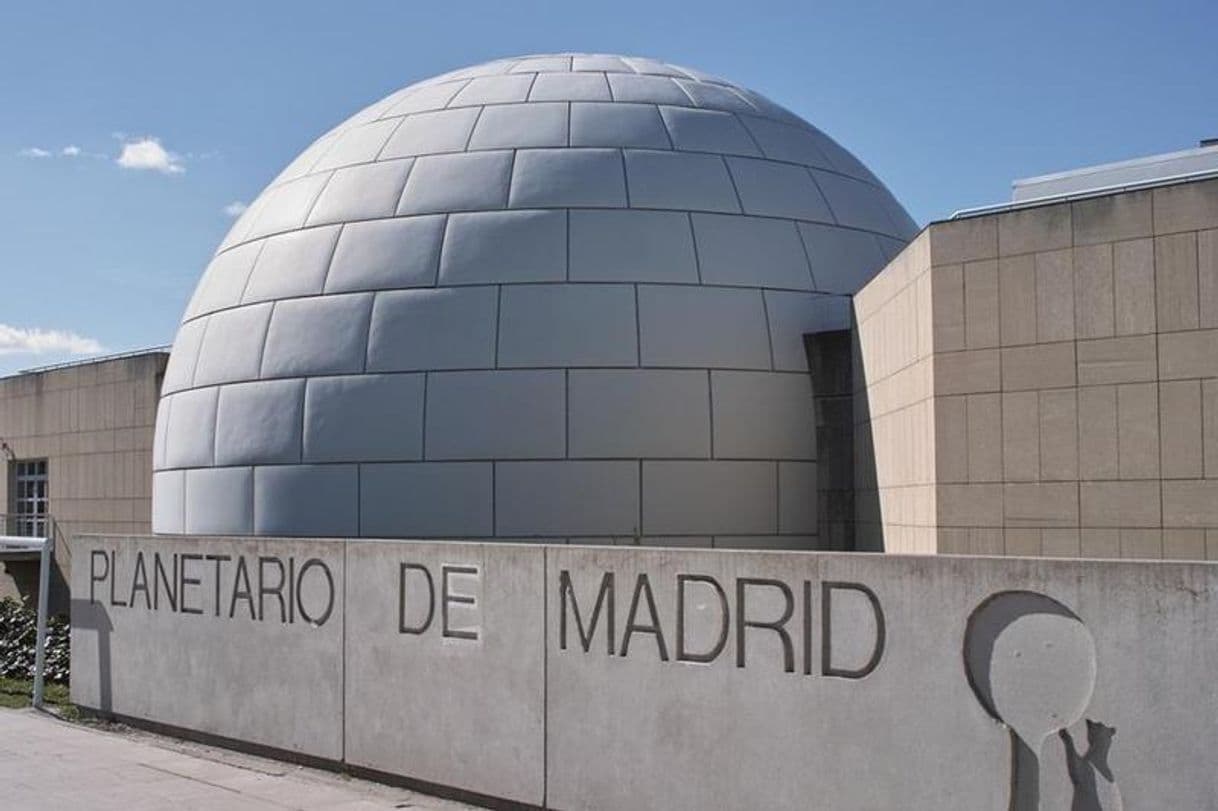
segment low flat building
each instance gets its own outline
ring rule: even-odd
[[[861,362],[856,370],[859,461],[855,471],[860,546],[898,552],[1117,558],[1218,559],[1218,181],[1212,164],[1208,170],[1130,184],[1085,170],[1090,186],[1059,177],[1062,194],[974,212],[931,224],[854,298]],[[1209,148],[1210,163],[1218,165],[1218,149]]]
[[[4,536],[42,537],[54,532],[57,541],[82,533],[145,534],[151,530],[151,454],[158,397],[168,355],[162,348],[24,371],[0,380],[0,451],[4,457],[7,480],[2,508]],[[38,575],[37,555],[27,555],[0,561],[0,596],[35,596]],[[57,544],[57,570],[52,587],[52,610],[66,610],[66,544]]]

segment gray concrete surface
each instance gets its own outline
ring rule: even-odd
[[[110,539],[84,536],[74,540],[73,701],[98,708],[100,684],[108,684],[110,706],[122,714],[314,755],[451,788],[573,811],[788,809],[1045,809],[1212,808],[1218,789],[1212,754],[1218,750],[1218,636],[1218,564],[875,555],[393,541],[161,538]],[[338,576],[335,607],[323,623],[317,593],[304,593],[303,607],[321,626],[278,621],[276,597],[266,594],[266,615],[251,621],[241,598],[235,618],[211,616],[214,580],[188,589],[204,599],[200,616],[148,606],[141,596],[131,599],[132,560],[140,550],[287,559],[325,559]],[[89,580],[94,551],[115,552],[116,603],[109,575]],[[225,577],[220,590],[226,607],[233,588]]]
[[[76,564],[72,572],[72,701],[90,708],[337,761],[342,759],[343,550],[338,544],[310,541],[193,540],[189,545],[167,540],[82,537],[73,540]]]
[[[913,557],[553,547],[548,549],[547,796],[552,807],[566,809],[800,809],[1072,808],[1105,811],[1120,806],[1087,804],[1070,780],[1063,727],[1078,750],[1088,750],[1088,719],[1116,729],[1107,763],[1128,808],[1211,808],[1218,789],[1211,758],[1217,744],[1218,689],[1208,675],[1216,659],[1213,630],[1218,624],[1218,566]],[[991,596],[1026,591],[1077,615],[1068,623],[1039,606],[1022,613],[992,644],[993,657],[985,666],[996,711],[983,705],[962,660],[969,618]],[[613,572],[615,628],[611,654],[605,610],[586,652],[568,605],[564,646],[560,579],[567,570],[585,630],[605,572]],[[1009,805],[1013,729],[1038,746],[1040,805]],[[884,615],[883,653],[874,672],[860,678],[831,672],[862,669],[876,643],[876,625],[865,596],[851,589],[834,591],[827,611],[821,589],[830,582],[861,584],[873,592]],[[681,574],[711,576],[724,588],[726,621],[712,585],[687,581],[684,617],[686,659],[724,645],[712,662],[680,661],[676,578]],[[774,629],[745,627],[743,661],[739,639],[741,617],[760,623],[777,621],[788,607],[789,652]],[[741,577],[772,581],[745,585],[745,608],[740,600]],[[804,582],[811,583],[810,613],[804,614]],[[788,605],[778,584],[791,589]]]
[[[544,718],[545,714],[543,558],[535,548],[497,544],[407,544],[359,541],[346,544],[348,590],[345,654],[345,756],[347,763],[477,793],[541,805],[544,792]]]
[[[164,811],[284,811],[372,811],[407,808],[422,811],[464,811],[473,807],[344,776],[114,726],[100,727],[71,724],[31,710],[0,710],[0,782],[4,787],[2,806],[13,811]]]

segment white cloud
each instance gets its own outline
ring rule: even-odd
[[[241,201],[234,201],[223,207],[223,213],[228,216],[234,218],[238,217],[246,211],[249,205]]]
[[[0,323],[0,355],[26,353],[30,354],[63,353],[81,355],[104,352],[102,345],[94,339],[81,336],[70,331],[48,330],[37,328],[19,328]]]
[[[144,137],[137,140],[124,142],[120,156],[115,161],[123,168],[138,170],[151,170],[169,174],[179,174],[185,172],[180,156],[166,150],[155,137]]]
[[[75,144],[70,144],[59,149],[54,150],[37,147],[31,147],[20,150],[18,154],[23,157],[39,159],[55,157],[72,159],[79,158],[109,158],[106,155],[86,150]]]

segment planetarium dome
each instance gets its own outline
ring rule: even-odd
[[[164,379],[154,449],[153,527],[157,533],[534,540],[814,548],[816,525],[816,420],[802,336],[813,329],[846,326],[848,299],[914,235],[917,227],[884,186],[852,154],[808,123],[757,93],[694,70],[628,56],[562,54],[498,60],[411,85],[364,109],[315,141],[274,180],[234,225],[204,273],[183,317]]]

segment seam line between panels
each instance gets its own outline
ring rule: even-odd
[[[775,519],[774,528],[776,533],[781,530],[781,463],[776,459],[774,463],[775,467]]]
[[[625,209],[630,209],[630,187],[626,161],[625,149],[616,149],[619,153],[622,170],[623,182],[623,186],[626,203]]]
[[[744,94],[744,88],[731,84],[722,84],[722,88],[737,98],[748,108],[757,114],[761,114],[760,108]],[[691,78],[692,81],[696,81],[703,84],[710,84],[712,83],[702,81],[695,78]],[[728,111],[734,114],[738,111]]]
[[[636,540],[640,541],[644,536],[644,486],[643,482],[644,472],[644,461],[641,457],[638,461],[638,496]]]
[[[248,496],[250,507],[250,534],[255,534],[257,529],[256,510],[256,499],[255,486],[256,470],[257,466],[252,465],[242,466],[237,469],[244,469],[249,471],[250,483],[248,492]]]
[[[188,383],[188,388],[194,388],[198,363],[201,356],[209,327],[211,323],[211,314],[204,316],[196,316],[196,318],[205,318],[191,368]],[[191,322],[184,322],[179,328],[179,333],[186,323],[193,323],[193,318]],[[163,390],[164,382],[164,378],[162,377],[161,385]],[[160,394],[158,401],[166,395]]]
[[[428,384],[430,372],[423,372],[423,401],[422,405],[421,422],[420,451],[420,461],[428,461],[426,450],[427,424]]]
[[[300,426],[299,443],[297,449],[297,457],[300,464],[305,464],[304,447],[304,440],[306,429],[306,410],[307,388],[309,378],[304,378],[299,381],[299,388]]]
[[[334,466],[350,466],[354,464],[379,465],[464,465],[473,463],[520,464],[544,462],[550,463],[563,461],[609,463],[629,463],[641,458],[637,456],[578,456],[567,460],[557,454],[542,457],[534,456],[523,457],[482,457],[464,456],[422,459],[414,458],[392,459],[358,462],[353,459],[331,460],[318,460],[307,464],[315,467]],[[669,457],[665,456],[647,456],[642,459],[648,462],[679,463],[716,463],[726,465],[741,463],[749,464],[782,462],[817,462],[816,457],[800,456],[785,456],[778,461],[772,457],[723,456],[711,458],[704,456]],[[299,467],[301,462],[263,462],[229,465],[216,465],[204,466],[194,465],[162,469],[158,472],[229,469],[246,468],[253,466],[263,468],[286,467]],[[1158,479],[1104,479],[1096,483],[1145,482],[1154,482]]]
[[[642,344],[641,339],[641,319],[639,289],[639,285],[636,283],[632,285],[634,289],[634,309],[636,333],[636,368],[642,368],[641,353]]]
[[[623,536],[619,535],[593,534],[563,535],[539,533],[504,535],[479,535],[467,533],[461,536],[461,541],[486,540],[509,542],[525,542],[543,539],[549,545],[585,545],[579,542],[596,540],[596,546],[605,546],[606,537],[615,540]],[[759,531],[724,533],[714,536],[722,539],[769,537],[794,538],[815,537],[818,533],[798,532],[776,533]],[[393,540],[452,540],[454,535],[450,533],[441,535],[418,535],[402,536],[378,535],[376,539]],[[713,537],[706,532],[665,532],[651,537],[674,538],[692,538],[696,539]],[[216,532],[194,532],[188,534],[206,538],[232,538],[231,534],[227,535]],[[276,536],[264,535],[259,538],[308,538],[312,536],[296,534],[281,534]],[[953,527],[950,529],[995,529],[992,527]],[[127,524],[120,521],[101,522],[115,524]],[[164,535],[181,535],[186,533],[171,532]],[[1092,529],[1109,529],[1101,527]]]
[[[408,186],[418,162],[418,156],[410,159],[410,164],[407,169],[397,201],[393,208],[393,213],[385,217],[377,217],[345,220],[344,224],[368,220],[391,219],[406,216],[399,213],[405,200],[406,192]]]
[[[426,80],[407,87],[401,90],[413,90],[400,98],[381,115],[367,123],[373,123],[402,115],[408,115],[426,112],[431,112],[448,109],[448,105],[472,82],[472,78],[457,78],[446,81],[430,83]],[[441,87],[446,85],[455,85],[445,98],[443,102],[433,107],[413,110],[408,113],[400,113],[394,111],[403,106],[415,96],[429,89]]]
[[[663,78],[667,78],[671,84],[675,85],[680,91],[689,101],[691,106],[695,108],[702,109],[686,87],[680,82],[676,81],[676,77],[668,76],[663,76]]]
[[[479,124],[487,105],[480,105],[472,123],[471,124],[469,132],[466,137],[461,153],[467,153],[471,151],[470,148],[474,134]]]
[[[808,166],[803,166],[804,171],[810,179],[814,187],[828,209],[834,225],[841,226],[841,221],[834,209],[828,195],[825,194],[815,176],[815,174]]]
[[[518,149],[514,148],[510,150],[510,156],[507,171],[507,176],[508,182],[503,204],[500,208],[491,210],[516,210],[511,204],[512,192],[515,176],[514,172]]]
[[[430,287],[435,288],[440,288],[440,275],[443,264],[444,253],[448,232],[451,224],[452,216],[450,213],[444,213],[439,240],[439,245],[437,250],[433,278]],[[374,292],[383,292],[386,288],[381,288]],[[416,289],[426,289],[426,285],[421,288],[413,288]],[[413,289],[411,288],[400,288],[403,289]]]
[[[719,158],[728,177],[736,199],[737,205],[739,209],[738,214],[749,215],[745,208],[736,180],[732,171],[731,164],[724,155],[720,154]]]
[[[722,214],[763,219],[834,226],[849,231],[870,234],[908,244],[908,240],[896,234],[878,232],[867,228],[825,220],[812,220],[795,217],[745,211],[725,211],[721,209],[699,208],[677,208],[661,206],[606,206],[587,205],[573,206],[569,203],[558,205],[541,205],[488,207],[439,210],[423,210],[406,213],[398,213],[414,169],[413,163],[407,175],[399,201],[393,212],[379,216],[355,217],[337,222],[318,223],[283,229],[244,238],[228,245],[212,256],[214,258],[251,243],[298,232],[344,224],[415,217],[434,216],[439,214],[478,213],[510,211],[541,211],[571,209],[594,211],[666,211],[678,213],[699,213]],[[462,155],[476,153],[442,153],[442,156]],[[503,149],[486,151],[508,151]]]
[[[273,300],[268,301],[270,306],[262,336],[256,361],[256,377],[250,378],[249,381],[254,381],[273,378],[263,378],[262,374],[262,370],[265,358],[265,351],[267,342],[269,338],[270,328],[277,306],[282,301],[290,301],[286,299]],[[238,381],[221,381],[213,385],[219,386]]]
[[[883,185],[830,165],[818,165],[768,156],[762,151],[761,155],[724,150],[716,151],[707,149],[677,148],[658,108],[666,105],[662,102],[626,102],[585,101],[573,103],[623,105],[656,109],[671,148],[640,147],[623,144],[600,146],[572,146],[573,149],[592,149],[603,148],[634,149],[669,154],[698,155],[718,157],[738,157],[795,167],[809,171],[817,171],[849,179],[877,190],[887,190]],[[517,147],[497,146],[458,150],[426,151],[387,157],[380,159],[354,161],[325,169],[312,171],[269,185],[266,189],[277,189],[325,173],[331,174],[353,168],[385,163],[448,155],[475,154],[491,151],[502,151],[515,148],[528,149],[562,148],[522,145]],[[571,103],[558,101],[541,102],[505,102],[476,105],[482,109],[497,107]],[[435,110],[413,115],[420,115],[445,111]],[[674,109],[692,109],[676,105]],[[708,112],[727,112],[712,110]]]
[[[370,163],[376,163],[381,162],[381,157],[386,149],[397,133],[406,123],[410,116],[403,116],[400,120],[389,133],[385,140],[377,150]],[[385,119],[376,119],[379,121]]]
[[[502,298],[504,284],[496,285],[495,337],[493,350],[492,369],[499,369],[499,362],[500,336],[502,325]]]
[[[768,305],[764,289],[757,291],[762,303],[764,321],[765,321],[769,359],[770,364],[769,371],[775,371],[775,363],[773,343],[773,332],[768,309]]]
[[[368,105],[365,110],[386,101],[391,97],[401,93],[406,93],[395,101],[381,117],[351,125],[357,126],[394,116],[390,110],[426,89],[461,83],[462,87],[452,94],[447,104],[452,104],[470,83],[480,79],[491,79],[530,74],[561,75],[579,75],[598,74],[606,77],[615,76],[664,80],[677,85],[684,91],[681,81],[695,85],[704,85],[729,92],[756,115],[771,118],[780,123],[786,123],[788,119],[774,116],[746,96],[757,92],[721,78],[700,77],[672,65],[667,65],[668,69],[681,71],[677,73],[667,73],[639,70],[629,65],[627,70],[616,70],[605,68],[554,70],[537,69],[516,71],[528,60],[518,60],[505,72],[439,79],[447,74],[422,80],[394,91],[385,98]],[[771,101],[772,105],[783,110],[790,116],[798,118],[795,114]],[[711,109],[732,112],[718,107],[705,108],[698,109]],[[337,130],[341,123],[329,131]],[[436,109],[447,109],[446,105]],[[470,68],[484,67],[478,65]]]
[[[336,296],[349,296],[370,293],[374,294],[421,291],[437,288],[451,290],[469,290],[503,286],[509,287],[552,286],[565,284],[599,286],[619,285],[623,286],[638,285],[680,288],[688,290],[701,288],[713,290],[738,291],[764,290],[773,292],[817,294],[842,297],[850,295],[807,287],[784,287],[769,285],[730,284],[719,282],[701,282],[697,283],[668,280],[575,279],[571,280],[532,280],[513,282],[488,283],[483,281],[456,284],[407,286],[388,288],[362,288],[329,293],[309,293],[252,301],[224,307],[195,316],[179,324],[180,328],[202,319],[243,308],[278,302],[289,302]],[[698,275],[701,280],[700,259],[695,245],[695,261],[698,266]]]
[[[582,371],[619,371],[637,369],[652,371],[708,371],[767,374],[793,376],[807,376],[807,370],[783,369],[770,369],[764,366],[741,367],[731,366],[717,366],[709,368],[704,365],[649,364],[645,367],[622,364],[618,365],[574,365],[570,366],[554,365],[513,365],[498,367],[460,367],[429,369],[422,368],[406,369],[382,369],[365,372],[321,372],[314,374],[293,374],[280,377],[235,378],[165,393],[165,399],[189,392],[257,382],[304,380],[314,377],[341,378],[359,377],[369,375],[381,376],[394,375],[441,375],[483,372],[558,371],[564,369],[574,369]],[[1060,386],[1045,390],[1060,390],[1073,388],[1069,386]],[[881,378],[878,382],[889,379]]]
[[[322,135],[315,144],[323,139],[329,137],[329,142],[325,146],[309,164],[308,168],[300,174],[290,179],[285,180],[281,185],[285,185],[308,176],[328,170],[318,170],[317,168],[341,139],[343,132],[336,132],[335,128]],[[354,129],[362,125],[357,125]],[[378,121],[383,119],[374,119]]]
[[[810,252],[803,234],[799,221],[792,221],[793,226],[802,249],[812,286],[815,292],[822,292],[820,287],[817,281]]]
[[[247,274],[240,293],[236,302],[230,306],[211,311],[208,315],[213,313],[244,306],[244,300],[260,259],[267,246],[268,240],[264,238],[256,253],[249,270]],[[241,245],[247,245],[251,240],[230,247],[223,252],[225,253]],[[199,313],[195,318],[202,317]],[[184,320],[183,325],[188,322]],[[290,231],[283,233],[293,233]]]
[[[336,256],[338,245],[346,229],[347,223],[344,222],[339,225],[332,244],[329,248],[322,279],[321,290],[313,296],[318,297],[329,295],[326,291],[335,256]],[[283,299],[272,299],[272,301],[278,301]]]
[[[692,218],[694,212],[686,212],[686,217],[688,222],[697,279],[699,286],[703,286],[703,278],[700,263],[700,255],[696,233]]]
[[[317,190],[308,204],[300,221],[300,225],[293,229],[289,229],[295,231],[304,230],[307,226],[308,220],[320,199],[323,194],[333,180],[337,170],[326,170],[328,174],[324,181]],[[311,177],[311,175],[305,177]]]
[[[657,103],[646,105],[653,108],[655,112],[655,116],[660,122],[662,131],[668,144],[668,149],[677,152],[685,150],[678,150],[675,141],[664,116],[661,107],[670,105],[667,105],[657,102]],[[690,108],[681,108],[685,110]]]
[[[753,132],[741,118],[739,113],[735,111],[729,111],[728,113],[745,132],[747,136],[757,149],[759,154],[763,159],[772,160],[768,155],[765,149],[763,148]]]

